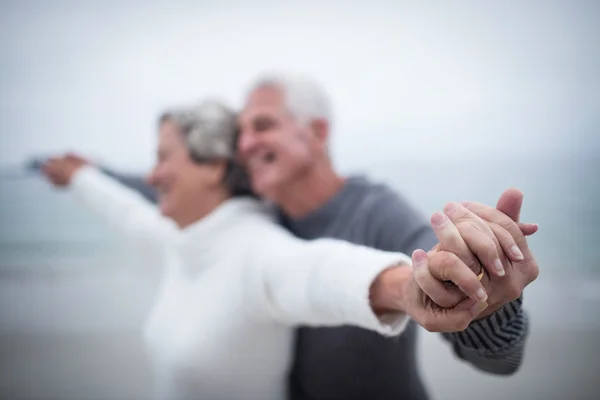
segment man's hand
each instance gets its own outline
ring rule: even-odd
[[[73,176],[80,168],[88,163],[88,161],[81,157],[75,154],[70,153],[61,157],[51,158],[46,162],[42,168],[43,173],[54,186],[59,187],[64,187],[70,184]]]

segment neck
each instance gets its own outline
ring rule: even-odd
[[[211,213],[223,203],[232,196],[225,191],[203,196],[201,200],[192,203],[186,212],[183,212],[179,215],[173,217],[173,219],[179,228],[183,229],[192,224],[204,218]]]
[[[277,199],[273,199],[276,204],[288,215],[293,218],[300,218],[316,210],[321,207],[337,194],[343,186],[345,179],[340,176],[334,171],[332,166],[328,161],[327,163],[315,165],[302,176],[289,183],[281,192]]]

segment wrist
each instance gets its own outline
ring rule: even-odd
[[[499,313],[503,314],[504,318],[512,318],[519,309],[520,311],[522,304],[522,294],[516,299],[508,302],[497,304],[487,308],[474,319],[474,321],[484,320],[494,314]]]
[[[369,296],[371,307],[376,315],[381,315],[392,312],[405,312],[404,301],[407,285],[412,276],[412,266],[405,263],[400,263],[383,270],[375,279],[370,288]]]

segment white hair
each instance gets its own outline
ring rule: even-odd
[[[316,119],[322,119],[331,123],[331,108],[328,94],[318,82],[308,77],[296,75],[276,73],[264,75],[256,81],[249,91],[250,94],[257,89],[268,87],[273,87],[281,91],[284,97],[286,106],[288,110],[301,123],[305,124]]]

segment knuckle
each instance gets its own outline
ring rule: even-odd
[[[452,218],[455,219],[459,220],[467,218],[467,216],[471,213],[468,209],[461,205],[457,203],[453,202],[450,202],[445,204],[444,208],[444,212],[452,214]]]
[[[475,287],[477,287],[478,283],[477,276],[474,274],[464,274],[466,275],[460,277],[457,281],[457,286],[461,287],[464,291],[467,296],[476,291]]]
[[[440,269],[439,273],[444,280],[449,280],[452,275],[452,272],[455,267],[456,263],[456,259],[453,253],[444,252],[442,256],[440,264]]]
[[[539,267],[537,263],[538,262],[533,262],[531,266],[527,275],[528,281],[528,283],[532,282],[538,278],[539,274]]]
[[[469,325],[471,321],[471,318],[465,316],[461,318],[460,319],[457,323],[456,330],[459,331],[463,331],[468,328]]]
[[[439,330],[439,324],[435,321],[429,318],[427,318],[422,325],[424,329],[428,331],[429,332],[438,332]]]
[[[490,223],[490,226],[496,238],[506,241],[507,240],[512,240],[511,232],[507,230],[502,226],[496,223]]]
[[[499,219],[498,224],[505,230],[510,233],[515,233],[519,231],[520,231],[516,222],[515,222],[507,216],[503,216],[503,217]]]
[[[468,226],[473,230],[478,231],[480,231],[481,230],[479,224],[480,220],[473,218],[467,221]],[[481,217],[476,217],[479,218]]]
[[[507,295],[510,299],[511,301],[517,299],[521,294],[522,290],[521,286],[518,283],[514,282],[508,286],[507,291]]]
[[[427,316],[423,316],[420,320],[419,323],[425,330],[429,332],[433,332],[430,318],[426,315]]]
[[[512,239],[516,241],[520,241],[525,240],[525,237],[516,223],[507,217],[502,219],[499,223],[499,225]]]
[[[437,299],[436,303],[441,307],[446,308],[454,306],[456,302],[449,294],[447,295],[443,295],[441,298]]]
[[[492,232],[492,237],[491,235],[490,240],[495,249],[497,249],[501,248],[500,241],[501,238],[500,238]]]
[[[452,211],[455,213],[457,212],[454,202],[449,202],[445,204],[443,209],[445,213],[449,213],[447,212]]]
[[[489,239],[484,242],[486,242],[485,246],[486,250],[487,253],[495,257],[498,255],[498,244],[496,240],[491,238],[487,238]]]
[[[471,259],[470,259],[465,263],[469,269],[470,269],[474,272],[478,274],[481,269],[482,268],[480,262],[473,258]]]

